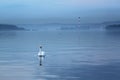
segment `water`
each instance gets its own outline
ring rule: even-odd
[[[0,32],[0,80],[119,80],[120,78],[120,38],[119,33],[102,31],[14,31],[10,32]],[[42,62],[42,66],[39,65],[39,60],[37,56],[38,51],[41,44],[46,54],[46,56]]]

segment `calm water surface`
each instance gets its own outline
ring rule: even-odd
[[[119,32],[115,32],[95,31],[79,31],[81,32],[75,31],[43,31],[39,32],[32,31],[34,32],[25,31],[21,32],[17,32],[13,31],[15,32],[0,32],[0,80],[120,80],[120,39]],[[46,55],[42,62],[42,66],[39,65],[39,60],[37,56],[38,51],[40,45],[43,45],[43,50],[45,51]]]

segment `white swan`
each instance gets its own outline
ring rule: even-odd
[[[38,53],[39,58],[40,57],[45,57],[45,53],[46,52],[42,51],[42,47],[41,45]]]

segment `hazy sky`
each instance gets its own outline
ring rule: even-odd
[[[55,22],[69,23],[73,23],[77,22],[77,17],[81,16],[81,23],[97,22],[110,21],[116,21],[120,20],[120,0],[0,0],[0,23],[41,23],[50,22],[57,23]]]

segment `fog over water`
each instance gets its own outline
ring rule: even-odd
[[[120,42],[119,32],[99,30],[93,30],[95,31],[87,30],[80,31],[78,30],[42,30],[42,31],[38,29],[42,29],[40,28],[36,27],[37,30],[31,31],[1,31],[0,34],[0,79],[5,80],[35,80],[78,80],[82,79],[87,80],[119,80],[120,76],[120,64],[120,59],[119,55],[120,49]],[[44,46],[43,47],[43,51],[45,51],[46,56],[42,61],[42,66],[39,65],[39,59],[37,55],[39,50],[40,45]],[[31,25],[27,25],[28,27],[33,26]]]
[[[120,24],[120,0],[54,0],[56,1],[47,0],[0,0],[0,80],[120,80]],[[42,49],[45,53],[45,57],[38,57],[39,47],[42,46]]]

